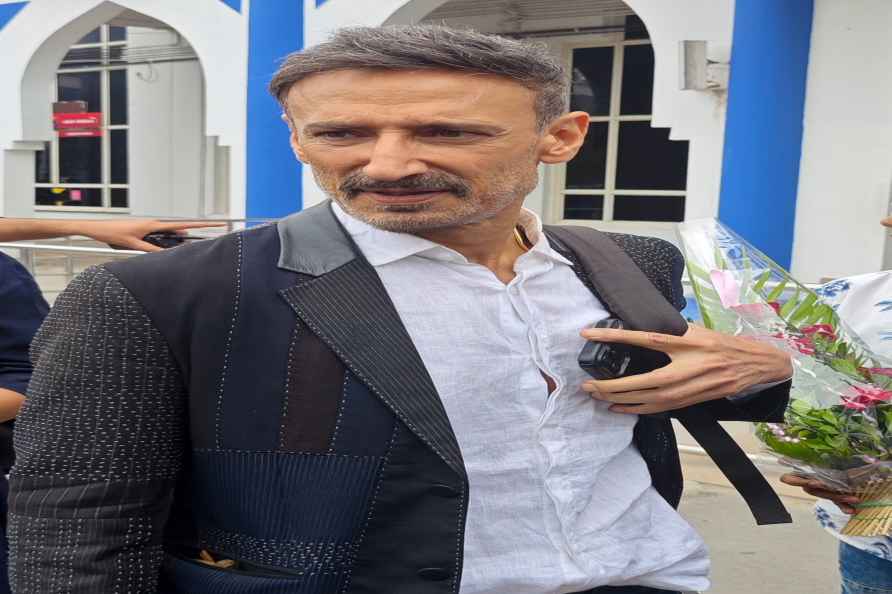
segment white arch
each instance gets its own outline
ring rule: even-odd
[[[230,215],[238,218],[244,214],[247,58],[247,19],[218,0],[190,0],[187,4],[177,0],[67,0],[62,4],[53,0],[31,0],[0,33],[0,54],[5,56],[0,71],[1,79],[21,82],[20,92],[0,94],[0,113],[22,115],[0,119],[0,149],[7,149],[7,159],[0,159],[0,174],[5,180],[0,212],[17,197],[9,195],[12,186],[22,187],[16,171],[6,170],[2,161],[15,160],[17,149],[33,150],[35,142],[51,138],[50,104],[45,99],[56,68],[69,47],[89,31],[127,9],[140,13],[167,24],[184,36],[198,55],[204,73],[205,111],[205,129],[208,136],[217,138],[220,145],[230,146]]]

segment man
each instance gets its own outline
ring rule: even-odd
[[[5,477],[13,463],[12,431],[15,418],[24,399],[32,368],[28,355],[29,347],[35,333],[50,310],[30,272],[12,258],[0,252],[0,594],[10,591],[7,577],[6,508],[7,482]],[[143,237],[150,233],[162,231],[176,232],[191,228],[209,226],[203,223],[164,222],[138,219],[97,221],[16,219],[0,218],[0,242],[17,241],[81,235],[118,246],[147,251],[157,251],[161,248],[144,241]]]
[[[184,248],[173,258],[151,256],[94,269],[74,282],[36,339],[36,378],[23,417],[11,499],[15,585],[27,592],[157,591],[199,594],[214,592],[555,594],[581,591],[629,593],[706,588],[708,563],[702,541],[673,509],[680,492],[680,469],[668,418],[640,417],[704,403],[745,416],[748,406],[771,418],[783,407],[788,383],[736,405],[725,398],[791,376],[788,357],[769,347],[692,327],[684,337],[645,332],[584,330],[609,315],[605,303],[626,307],[601,279],[583,273],[587,254],[551,245],[535,215],[521,206],[536,181],[537,165],[568,162],[582,145],[589,116],[566,112],[566,80],[560,67],[541,47],[445,27],[343,29],[330,41],[289,57],[270,84],[284,108],[295,155],[311,167],[332,200],[270,226]],[[599,235],[643,282],[638,297],[656,296],[655,309],[681,305],[679,252],[661,241]],[[591,382],[575,361],[586,339],[625,342],[664,351],[672,362],[653,373]]]

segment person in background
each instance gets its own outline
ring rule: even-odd
[[[18,261],[0,251],[0,529],[0,594],[10,593],[7,573],[6,502],[8,487],[6,477],[13,463],[12,432],[15,417],[24,399],[31,372],[31,365],[28,354],[31,340],[49,311],[49,307],[33,277]],[[166,222],[140,219],[99,221],[12,219],[0,219],[0,242],[44,239],[74,235],[85,236],[108,244],[135,250],[156,251],[162,249],[143,240],[146,234],[160,232],[181,232],[189,228],[208,227],[208,223],[188,222]]]
[[[148,252],[159,251],[163,249],[144,240],[145,235],[162,232],[182,233],[189,228],[221,227],[224,223],[190,222],[178,221],[172,222],[144,219],[110,220],[80,220],[26,219],[0,218],[0,242],[45,239],[76,235],[88,237],[115,247]]]
[[[819,481],[806,479],[788,473],[781,478],[784,483],[803,488],[806,492],[821,499],[816,506],[816,517],[823,527],[840,540],[839,563],[842,585],[842,594],[892,594],[892,535],[873,537],[857,537],[845,536],[840,533],[847,521],[847,515],[855,512],[857,497],[834,492]],[[892,270],[838,279],[825,284],[817,290],[823,301],[833,307],[843,322],[861,338],[873,352],[892,361]],[[885,227],[892,227],[892,216],[880,221]]]

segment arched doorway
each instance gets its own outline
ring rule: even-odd
[[[29,151],[7,152],[6,171],[13,183],[7,182],[7,195],[17,200],[11,212],[72,216],[83,213],[127,214],[164,217],[204,217],[228,212],[228,151],[205,133],[205,76],[199,57],[185,36],[163,21],[108,1],[79,16],[49,36],[31,58],[22,80],[22,131]],[[27,165],[22,153],[33,152]],[[26,166],[33,176],[22,174]]]

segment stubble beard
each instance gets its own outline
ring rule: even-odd
[[[438,210],[438,200],[415,204],[376,204],[373,210],[357,208],[353,197],[340,189],[333,176],[316,168],[312,169],[314,177],[320,188],[348,214],[374,227],[393,232],[415,234],[433,230],[471,225],[493,218],[505,208],[519,200],[523,200],[538,184],[538,171],[534,165],[521,167],[517,166],[507,168],[491,177],[487,189],[481,192],[471,191],[462,196],[452,193],[459,200],[447,210]]]

